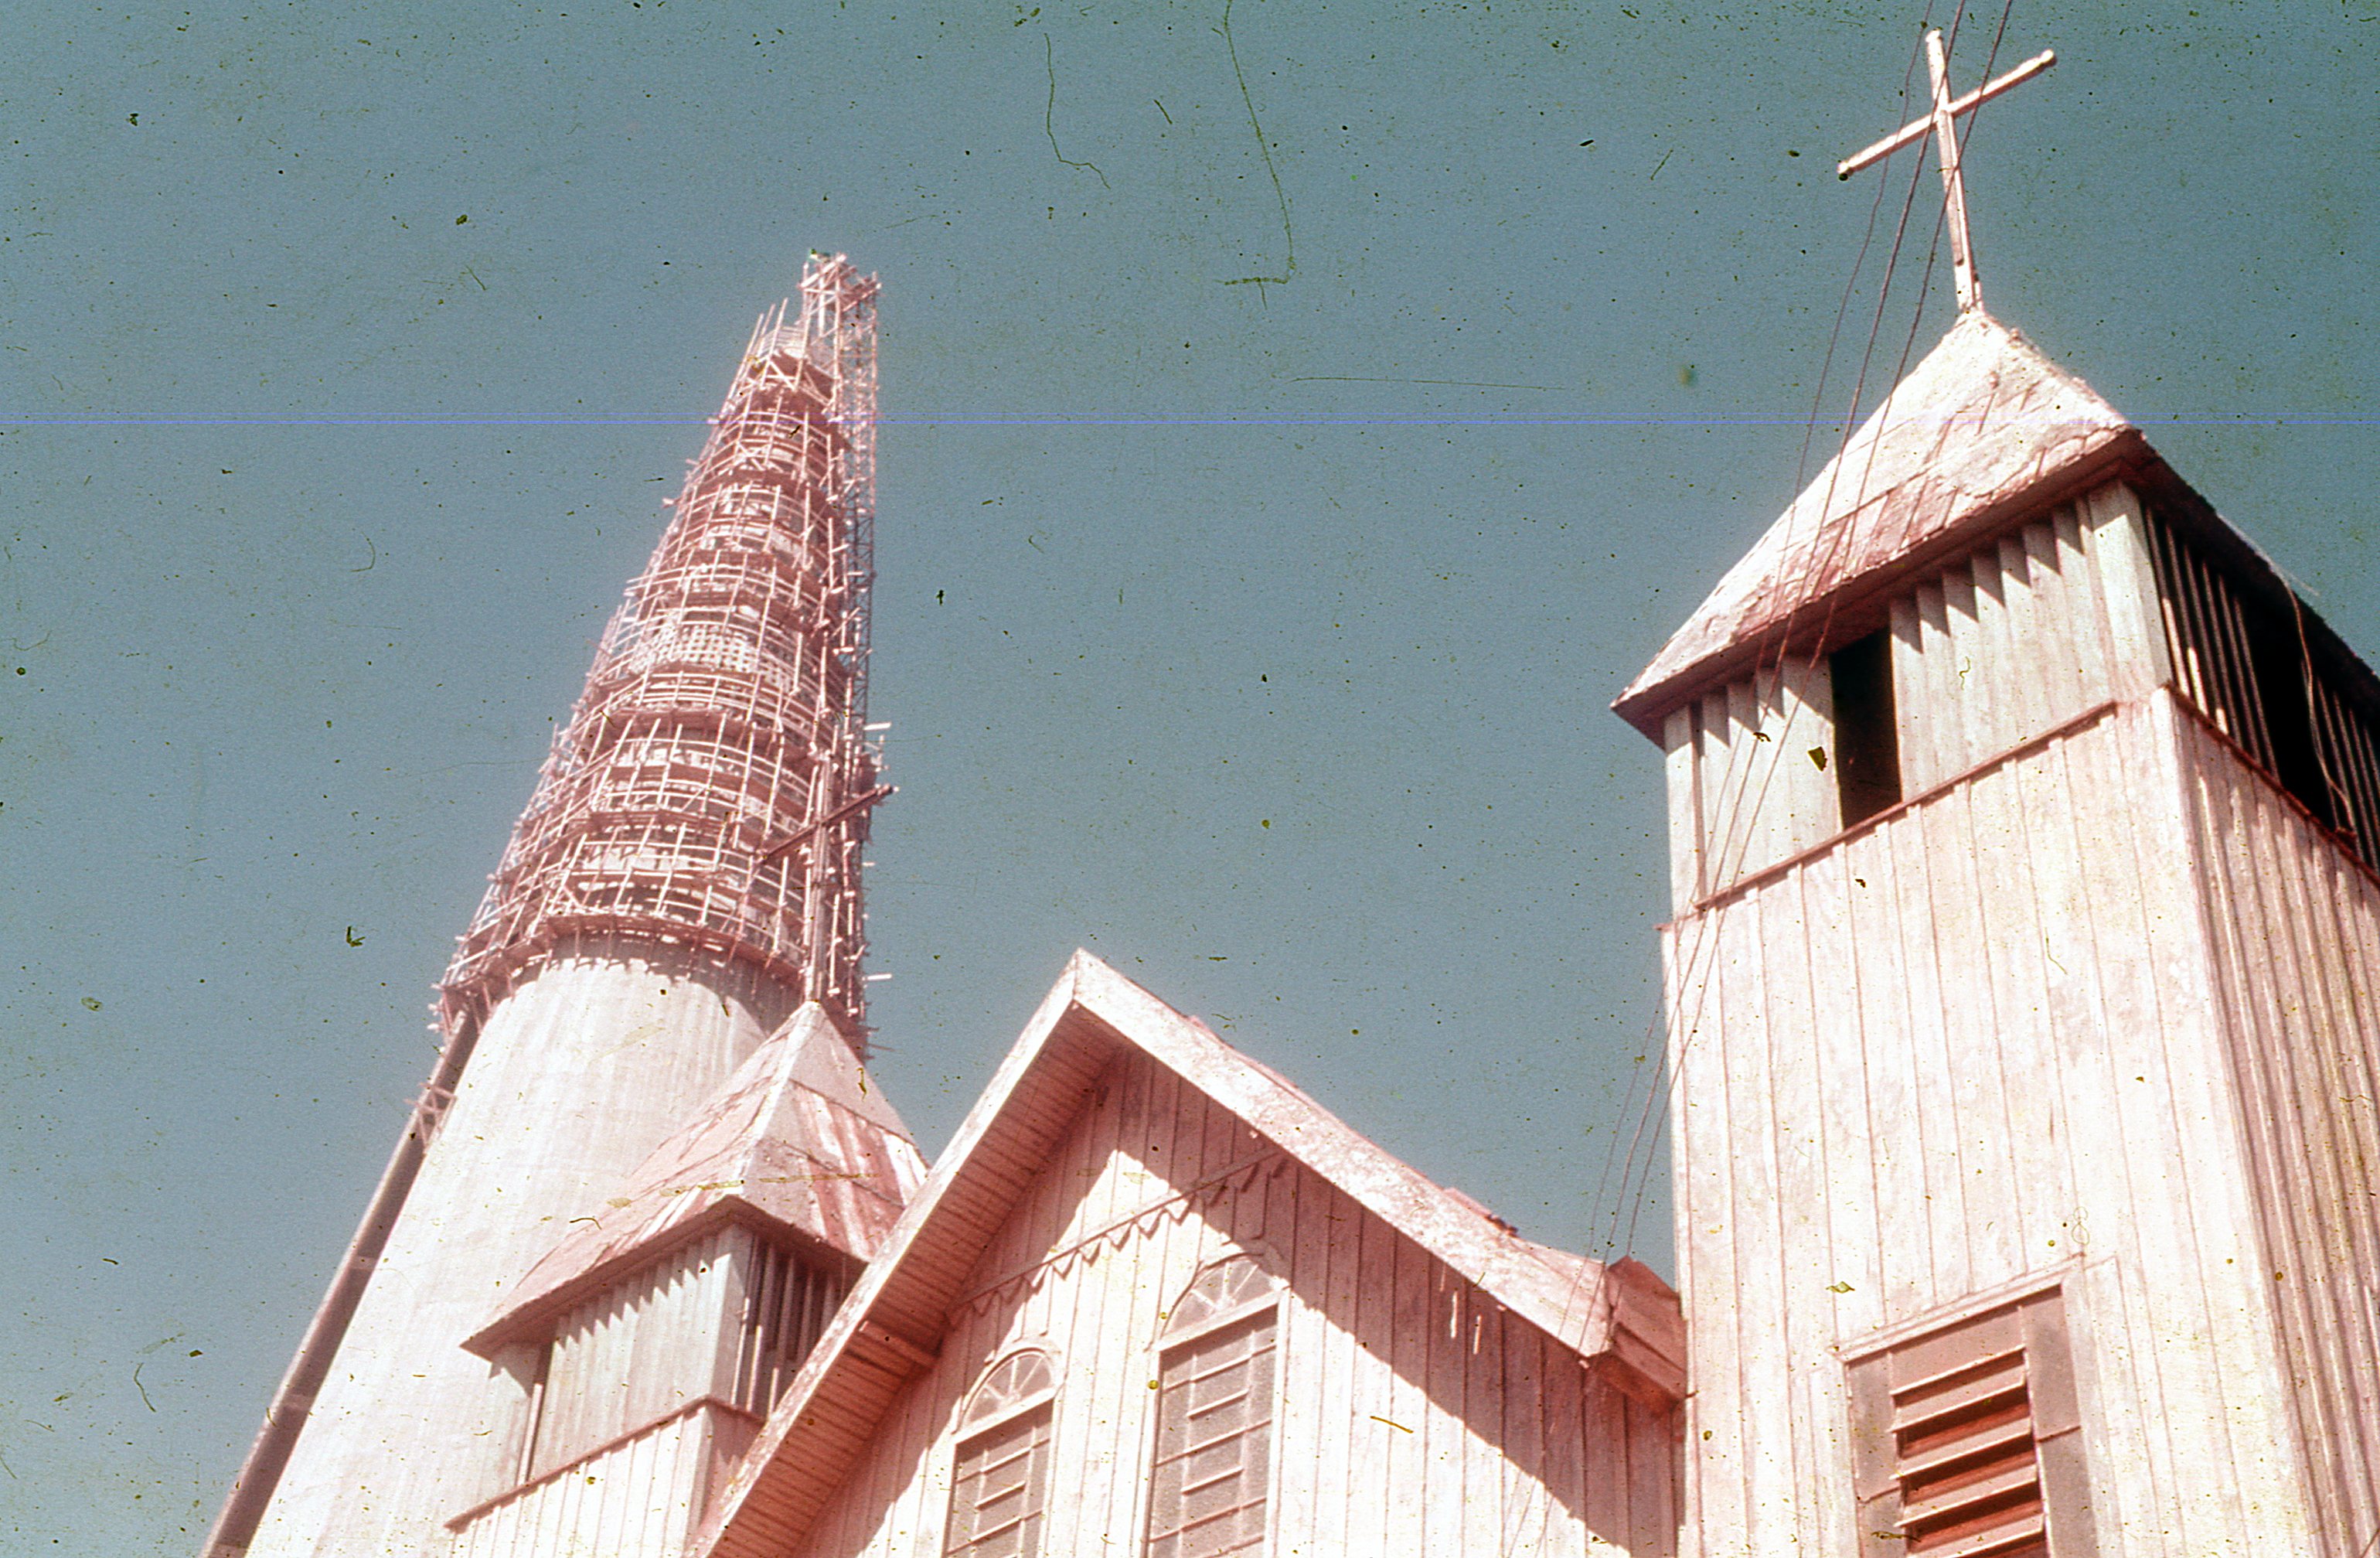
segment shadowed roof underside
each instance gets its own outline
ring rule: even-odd
[[[1512,1311],[1582,1357],[1609,1368],[1615,1385],[1641,1398],[1671,1405],[1683,1394],[1683,1327],[1675,1293],[1633,1258],[1607,1266],[1521,1239],[1466,1198],[1438,1186],[1359,1135],[1286,1082],[1091,956],[1078,952],[795,1380],[713,1508],[693,1552],[707,1558],[781,1558],[796,1545],[854,1467],[906,1382],[933,1364],[952,1304],[986,1245],[1006,1222],[1117,1055],[1135,1049],[1181,1077]]]
[[[1998,525],[2148,448],[2138,431],[2079,379],[2056,366],[2010,328],[1977,311],[1964,316],[1893,391],[1614,703],[1615,712],[1658,740],[1662,717],[1685,697],[1815,627],[1829,608]]]

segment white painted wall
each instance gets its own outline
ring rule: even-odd
[[[1700,846],[1677,881],[1695,894],[1663,934],[1670,992],[1679,1261],[1691,1351],[1683,1552],[1699,1558],[1856,1552],[1842,1347],[2028,1276],[2063,1272],[2102,1555],[2324,1554],[2350,1558],[2370,1535],[2380,1295],[2370,1275],[2380,1131],[2353,1101],[2364,1077],[2380,1083],[2380,894],[2258,775],[2206,735],[2172,694],[2139,502],[2116,484],[1922,580],[1891,615],[1906,804],[1763,875],[1753,862],[1776,848],[1712,836],[1706,774],[1722,770],[1671,750],[1673,847]]]
[[[711,1405],[676,1415],[480,1513],[454,1539],[453,1558],[676,1558],[685,1552],[712,1480],[716,1461],[748,1442],[753,1425]]]
[[[1020,1345],[1050,1351],[1059,1370],[1045,1555],[1140,1552],[1155,1423],[1158,1340],[1168,1308],[1206,1262],[1248,1248],[1283,1283],[1267,1558],[1583,1558],[1591,1553],[1658,1558],[1672,1552],[1676,1528],[1673,1418],[1632,1402],[1568,1351],[1155,1063],[1129,1055],[1115,1064],[965,1284],[934,1366],[911,1380],[798,1552],[798,1558],[938,1558],[942,1552],[960,1411],[983,1373]]]
[[[1910,580],[1907,592],[1889,605],[1890,656],[1904,798],[1916,797],[2110,699],[2140,696],[2168,677],[2141,502],[2125,484],[2111,483],[1948,566]],[[1823,842],[1840,830],[1832,687],[1823,662],[1768,654],[1764,674],[1707,690],[1668,716],[1663,736],[1669,773],[1673,908],[1682,914],[1707,896]],[[1822,647],[1830,653],[1848,639],[1839,631]],[[1813,608],[1807,627],[1818,627],[1827,615]]]
[[[249,1551],[257,1558],[416,1558],[428,1541],[446,1540],[440,1522],[511,1486],[526,1385],[460,1348],[461,1340],[491,1319],[507,1289],[562,1234],[569,1218],[598,1211],[641,1159],[725,1081],[779,1014],[755,1012],[738,980],[667,971],[631,958],[582,955],[551,964],[490,1013],[462,1080]]]

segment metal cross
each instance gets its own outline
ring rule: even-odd
[[[1925,41],[1933,105],[1929,114],[1838,164],[1839,178],[1847,179],[1854,173],[1877,163],[1902,147],[1920,141],[1930,129],[1936,137],[1952,247],[1958,304],[1961,313],[1980,310],[1980,294],[1968,225],[1956,119],[2056,64],[2055,51],[2045,51],[1998,79],[1961,97],[1951,98],[1941,31],[1928,30]]]

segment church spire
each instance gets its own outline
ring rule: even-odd
[[[866,1046],[859,869],[869,808],[885,795],[864,708],[872,522],[875,282],[839,258],[812,257],[795,311],[784,304],[760,319],[650,565],[631,585],[441,989],[442,1054],[207,1542],[212,1558],[312,1558],[319,1553],[445,1552],[443,1521],[518,1491],[529,1456],[564,1455],[572,1432],[540,1428],[553,1338],[509,1343],[492,1361],[464,1350],[500,1298],[703,1110],[792,1016],[822,1075],[858,1074]],[[782,1286],[794,1258],[747,1229],[735,1257]],[[915,1154],[894,1121],[871,1126],[884,1151],[833,1172],[874,1174],[884,1155]],[[712,1304],[669,1335],[713,1335],[729,1310]],[[804,1291],[815,1296],[857,1251],[836,1247]],[[916,1177],[891,1171],[869,1183],[896,1203]],[[633,1503],[665,1497],[631,1478],[618,1491]],[[686,1252],[645,1243],[655,1260]]]
[[[826,1007],[864,1049],[863,926],[858,863],[870,808],[889,793],[865,727],[868,612],[872,548],[876,283],[839,258],[812,257],[802,280],[800,311],[764,314],[653,558],[611,621],[581,695],[442,984],[441,1017],[449,1033],[481,1017],[497,998],[562,948],[586,938],[685,945],[747,968]]]

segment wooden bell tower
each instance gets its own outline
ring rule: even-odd
[[[1679,1262],[1690,1340],[1682,1552],[1696,1555],[2368,1554],[2380,1528],[2380,684],[2256,553],[2099,396],[1974,306],[1889,396],[1615,705],[1667,752],[1674,919],[1665,929]]]

